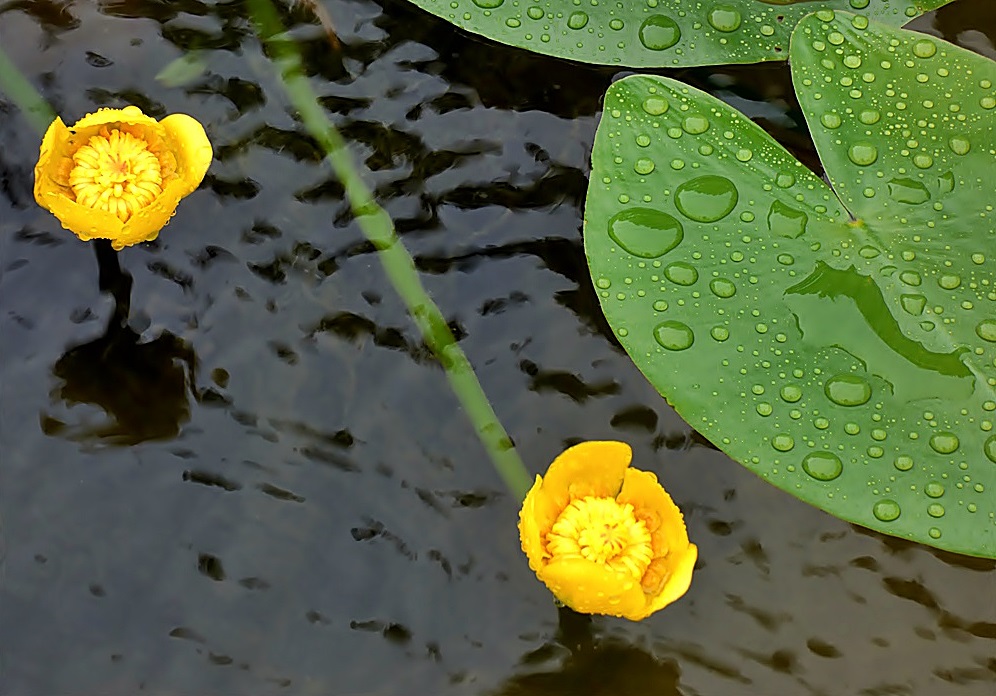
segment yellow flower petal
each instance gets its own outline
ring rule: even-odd
[[[694,566],[697,559],[697,545],[689,544],[687,548],[674,560],[670,575],[666,581],[660,593],[650,599],[643,616],[638,616],[633,620],[640,620],[661,609],[683,596],[690,587]]]
[[[538,572],[549,555],[546,549],[546,537],[556,520],[559,513],[552,500],[542,490],[542,478],[537,475],[534,485],[527,494],[520,512],[519,528],[521,545],[528,558],[530,567],[534,572]]]
[[[156,131],[161,131],[160,123],[153,118],[146,115],[137,106],[128,106],[122,109],[101,108],[95,112],[85,116],[75,123],[72,129],[78,134],[84,131],[89,132],[99,130],[99,127],[107,125],[121,123],[132,125],[146,126]]]
[[[108,238],[115,249],[156,238],[160,229],[169,221],[181,199],[197,188],[209,167],[213,153],[202,126],[192,117],[182,114],[169,116],[160,122],[144,114],[136,106],[120,109],[101,109],[84,117],[70,128],[57,117],[47,130],[42,142],[36,167],[34,192],[37,202],[55,215],[65,227],[83,239]]]
[[[655,552],[661,551],[666,553],[668,549],[681,550],[687,547],[689,542],[682,513],[670,496],[659,483],[655,474],[651,472],[627,468],[621,492],[617,497],[618,502],[632,504],[637,518],[644,522],[653,539]]]
[[[213,157],[212,147],[201,124],[189,115],[177,113],[167,116],[159,124],[165,131],[169,150],[177,155],[177,176],[185,184],[180,195],[184,196],[197,189],[205,175]]]
[[[70,144],[72,135],[61,119],[57,117],[47,129],[40,146],[39,159],[35,167],[34,197],[39,204],[47,208],[43,200],[50,194],[63,191],[58,183],[54,175],[61,159],[70,155]]]
[[[646,599],[638,581],[630,575],[614,571],[604,565],[581,559],[554,560],[536,574],[559,600],[576,611],[583,613],[629,617],[645,611]]]
[[[624,473],[632,458],[632,450],[626,443],[611,441],[588,441],[568,448],[552,462],[543,481],[543,488],[555,501],[561,510],[572,500],[589,496],[614,498],[619,493],[623,483]]]

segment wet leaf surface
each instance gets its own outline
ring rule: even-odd
[[[566,3],[559,0],[410,0],[415,4],[459,27],[505,44],[553,56],[589,63],[638,67],[681,67],[786,60],[791,32],[804,15],[822,9],[858,11],[874,20],[901,25],[924,12],[947,4],[950,0],[715,0],[647,0],[637,3],[609,0]]]
[[[688,421],[723,450],[771,483],[839,517],[891,534],[962,553],[996,558],[996,249],[993,116],[996,63],[941,41],[874,23],[854,14],[819,12],[802,21],[792,42],[793,81],[833,190],[754,124],[718,100],[672,79],[632,76],[610,87],[596,141],[586,214],[585,243],[592,275],[609,322],[635,363]]]

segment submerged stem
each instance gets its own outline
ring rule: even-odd
[[[287,39],[280,36],[284,29],[270,0],[252,0],[250,4],[259,33],[270,49],[276,62],[281,65],[281,78],[292,103],[308,131],[321,145],[331,166],[344,187],[348,201],[362,231],[375,248],[390,282],[406,304],[425,341],[438,359],[496,469],[514,495],[521,501],[531,485],[531,478],[485,394],[469,360],[457,343],[444,317],[421,283],[412,258],[397,236],[391,218],[376,202],[354,166],[343,139],[320,105],[305,76],[297,48]]]

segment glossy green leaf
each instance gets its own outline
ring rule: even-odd
[[[585,217],[585,249],[605,316],[634,362],[687,421],[736,460],[784,490],[847,521],[949,550],[996,558],[996,135],[996,63],[944,42],[840,12],[812,15],[799,24],[791,50],[792,78],[834,191],[746,117],[706,94],[668,78],[632,75],[610,87],[596,137]]]
[[[761,62],[786,59],[791,31],[803,16],[819,9],[857,10],[871,19],[898,26],[927,11],[941,7],[953,0],[643,0],[635,3],[616,0],[411,0],[414,4],[466,30],[512,46],[580,62],[637,67],[667,67]]]

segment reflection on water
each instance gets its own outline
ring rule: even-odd
[[[161,440],[175,437],[190,416],[189,400],[192,395],[196,357],[190,345],[166,330],[152,341],[142,341],[141,336],[128,325],[132,276],[121,269],[117,254],[105,239],[90,243],[97,255],[99,270],[99,288],[113,296],[114,307],[105,332],[99,338],[68,349],[55,363],[52,374],[61,381],[52,393],[52,398],[70,407],[79,404],[89,404],[103,410],[103,417],[97,417],[98,422],[72,425],[44,411],[41,416],[42,432],[76,441],[121,445],[133,445],[149,440]]]
[[[304,2],[284,6],[281,18],[304,49],[307,72],[381,205],[387,209],[523,457],[539,472],[566,446],[581,439],[614,438],[630,442],[642,467],[656,470],[683,509],[701,558],[688,596],[642,624],[602,618],[569,630],[523,559],[515,527],[517,507],[504,490],[352,216],[316,145],[291,112],[240,3],[124,1],[0,3],[0,44],[67,120],[104,106],[134,103],[155,116],[186,111],[204,122],[218,156],[200,190],[187,197],[158,240],[93,263],[94,246],[78,242],[31,199],[37,137],[0,94],[0,551],[0,692],[7,696],[50,694],[434,694],[452,696],[617,693],[746,696],[764,694],[992,696],[996,675],[996,595],[992,562],[962,559],[846,525],[789,497],[732,463],[675,416],[620,350],[598,310],[581,245],[582,208],[600,99],[617,72],[537,57],[470,38],[399,0],[324,2],[342,47],[331,53],[326,31]],[[677,76],[744,109],[809,165],[816,162],[784,65],[690,69]],[[935,16],[939,29],[992,51],[991,2],[960,0]],[[204,68],[168,85],[155,75],[193,49]]]

